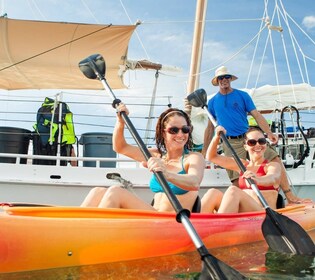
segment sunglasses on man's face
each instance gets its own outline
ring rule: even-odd
[[[189,126],[185,126],[187,125],[183,126],[182,128],[175,127],[174,125],[174,127],[170,127],[166,129],[165,130],[170,134],[178,134],[180,130],[181,130],[183,134],[187,134],[190,133],[191,129],[191,127]]]
[[[221,75],[223,76],[219,76],[218,79],[219,80],[227,79],[231,79],[233,77],[230,75]]]
[[[266,145],[267,141],[266,138],[259,138],[258,140],[252,139],[247,140],[246,143],[247,145],[252,147],[256,145],[258,143],[260,145]]]

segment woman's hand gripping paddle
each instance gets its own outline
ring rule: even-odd
[[[166,194],[177,214],[176,219],[177,221],[182,223],[195,245],[200,255],[204,265],[201,274],[201,279],[216,279],[220,280],[231,279],[247,279],[237,271],[223,262],[211,255],[208,251],[191,223],[190,218],[189,220],[190,213],[187,209],[183,209],[176,197],[171,190],[162,172],[154,172],[159,182],[163,188]],[[111,96],[113,100],[113,107],[115,108],[121,101],[117,99],[104,78],[105,72],[105,62],[102,56],[98,54],[95,54],[83,60],[79,64],[79,68],[87,78],[94,79],[99,79],[102,83],[105,89]],[[130,120],[128,116],[125,112],[121,112],[121,115],[127,127],[141,150],[146,160],[147,160],[152,156],[146,147]]]
[[[250,178],[246,178],[251,187],[255,192],[266,211],[266,217],[262,225],[262,231],[265,239],[271,249],[278,252],[305,255],[315,255],[315,247],[314,243],[310,237],[306,232],[299,224],[287,217],[278,213],[270,208],[254,181]],[[200,107],[205,109],[212,124],[216,127],[217,125],[216,121],[210,113],[206,105],[207,99],[207,95],[204,89],[199,89],[186,96],[190,104],[195,107]],[[226,137],[222,132],[220,136],[223,141],[231,151],[234,158],[242,172],[246,171],[245,167]]]

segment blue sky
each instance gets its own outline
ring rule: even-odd
[[[131,40],[128,53],[129,59],[149,59],[153,61],[182,68],[182,73],[170,72],[160,76],[158,86],[158,96],[173,96],[171,103],[177,107],[182,107],[185,94],[191,55],[196,1],[190,0],[113,0],[109,1],[83,0],[0,0],[1,14],[7,13],[8,18],[57,21],[108,24],[132,24],[139,20],[143,22],[137,29]],[[261,60],[257,58],[253,63],[253,74],[248,78],[248,71],[255,47],[255,41],[240,52],[241,48],[248,44],[258,32],[265,7],[264,4],[268,2],[268,15],[272,20],[273,14],[282,13],[274,9],[275,0],[208,0],[204,43],[199,87],[206,89],[208,95],[213,93],[218,89],[209,84],[216,67],[225,64],[239,79],[233,83],[233,87],[244,88],[248,79],[248,88],[268,84],[276,84],[272,52],[270,47],[266,48],[264,61],[259,79],[257,75]],[[291,65],[291,74],[294,83],[300,83],[304,80],[309,79],[311,84],[315,85],[315,0],[283,0],[276,2],[281,9],[284,5],[288,18],[292,18],[295,23],[289,19],[290,28],[286,27],[282,18],[280,23],[275,19],[273,25],[281,25],[285,30],[281,33],[273,31],[272,35],[277,61],[277,74],[279,78],[279,84],[289,84],[290,80],[283,50],[281,38],[290,39],[290,30],[292,31],[301,48],[296,50],[301,61],[301,52],[306,56],[307,70],[302,66],[303,78],[301,77],[295,58],[294,51],[289,42],[286,49]],[[125,82],[131,89],[128,94],[135,95],[144,93],[151,96],[154,84],[154,71],[149,73],[130,73],[125,76]],[[257,54],[261,59],[266,40],[267,30],[261,33],[261,39]],[[162,98],[162,102],[168,103],[168,99]],[[165,108],[157,108],[156,114]]]
[[[72,22],[125,24],[134,23],[139,19],[144,23],[138,27],[131,41],[129,52],[129,58],[146,58],[165,64],[174,65],[183,68],[185,75],[189,69],[195,8],[196,1],[188,0],[140,0],[103,1],[91,0],[70,0],[65,1],[59,0],[1,0],[1,13],[7,13],[8,17],[13,18]],[[260,19],[263,15],[265,0],[212,0],[208,2],[207,17],[208,21],[205,30],[202,72],[209,71],[201,75],[201,84],[205,87],[212,90],[208,82],[214,71],[212,69],[226,60],[252,39],[257,32],[261,23]],[[279,8],[283,4],[287,12],[311,38],[315,38],[315,2],[308,0],[283,0],[278,4]],[[236,85],[241,87],[244,82],[254,46],[253,44],[240,54],[242,64],[238,58],[226,63],[240,78]],[[291,21],[292,30],[300,41],[307,55],[315,59],[315,53],[314,44],[299,32]],[[269,0],[269,16],[271,19],[275,0]],[[268,71],[261,80],[268,82]],[[283,76],[282,83],[285,83],[287,78]],[[247,21],[237,21],[237,19],[247,19]],[[284,36],[289,32],[285,29]],[[141,45],[137,37],[141,38]],[[223,21],[235,19],[229,22]],[[280,39],[274,36],[274,40]],[[311,80],[315,83],[315,77]],[[269,69],[267,65],[265,69]],[[297,82],[301,81],[297,78]]]

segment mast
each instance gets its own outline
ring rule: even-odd
[[[198,88],[199,84],[199,77],[202,54],[202,51],[204,35],[205,20],[207,7],[207,0],[197,0],[196,8],[195,21],[193,41],[189,77],[187,87],[187,94],[189,94]],[[188,104],[187,100],[185,100],[185,110],[190,116],[191,112],[191,105]]]

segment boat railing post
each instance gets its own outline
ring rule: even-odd
[[[305,158],[305,161],[304,176],[305,181],[309,175],[312,168],[314,168],[313,161],[315,152],[315,148],[310,148],[310,152],[308,157]]]

